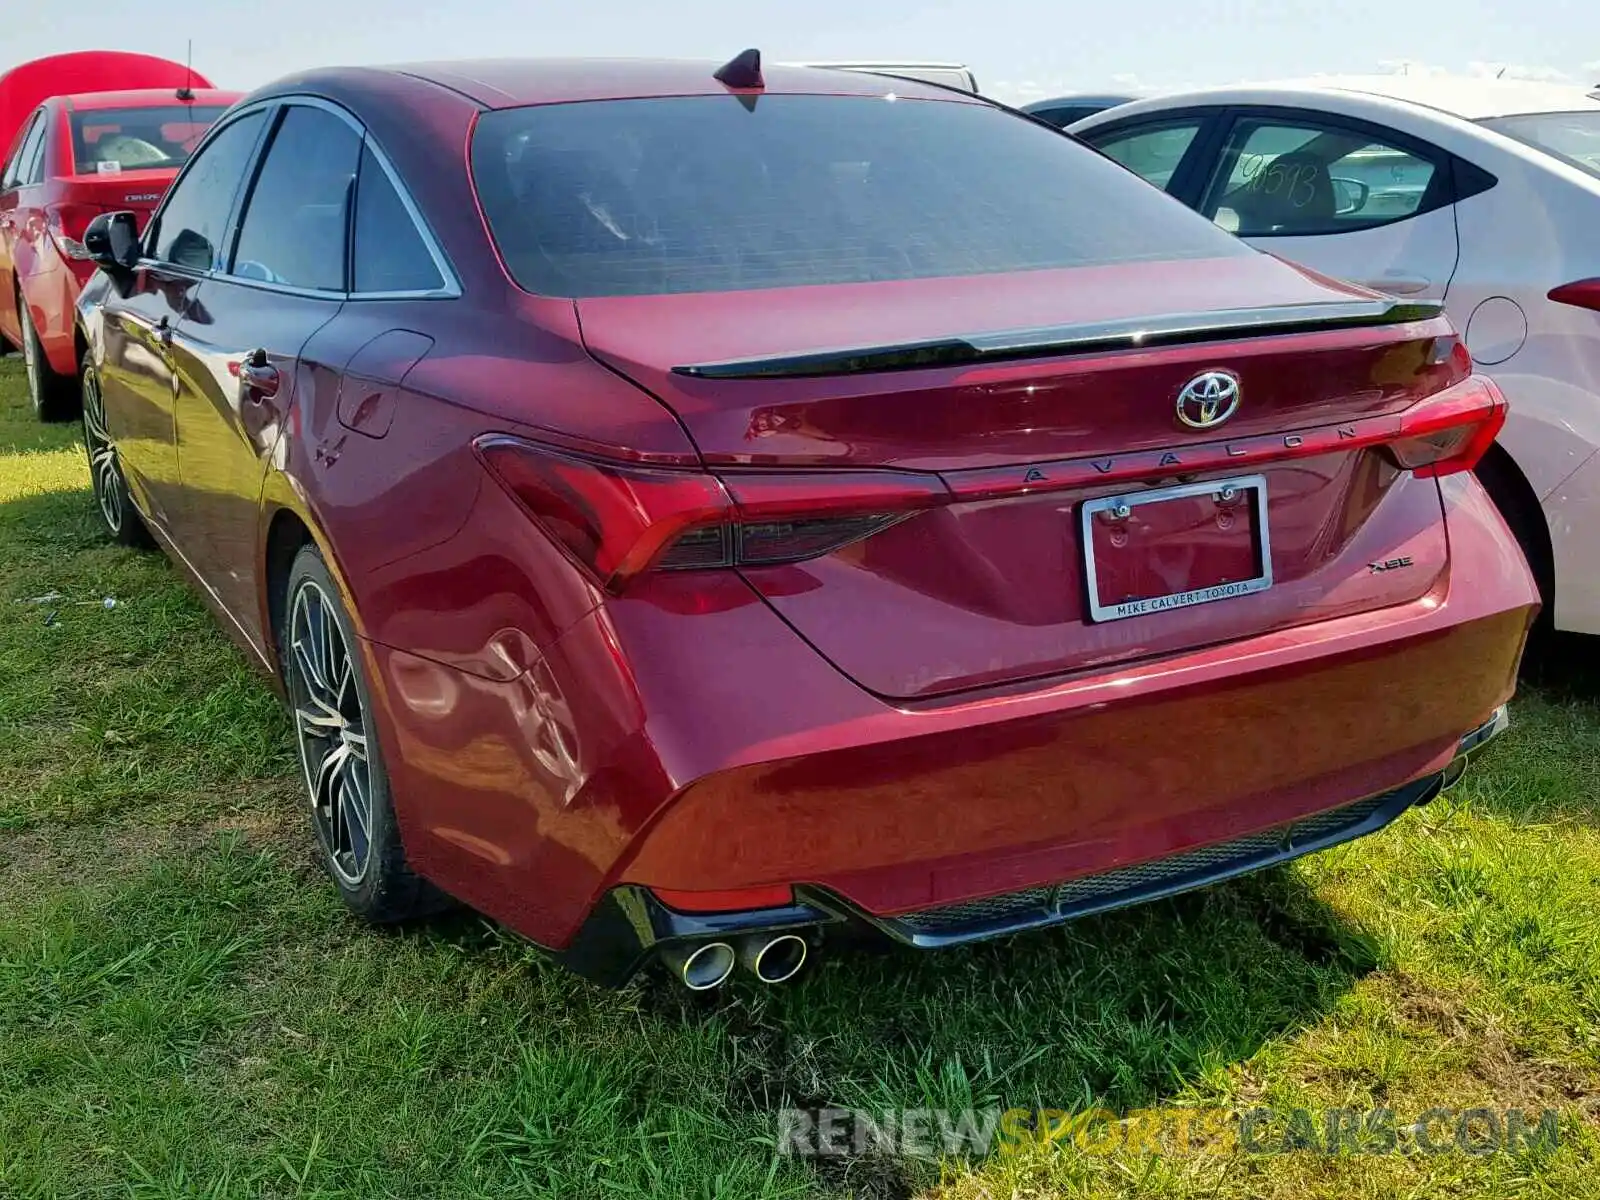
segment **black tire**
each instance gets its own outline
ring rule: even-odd
[[[153,539],[134,505],[121,469],[117,451],[107,428],[97,369],[85,354],[80,370],[82,393],[83,432],[96,504],[106,528],[113,540],[129,547],[146,548],[153,546]]]
[[[31,313],[20,293],[17,298],[19,319],[29,395],[36,418],[47,423],[73,419],[79,412],[79,388],[76,379],[56,373],[45,356],[32,322]]]
[[[300,548],[290,568],[278,634],[283,675],[303,771],[306,795],[319,860],[351,911],[373,923],[393,923],[429,915],[451,906],[450,899],[409,869],[393,809],[367,676],[355,633],[338,588],[315,545]]]

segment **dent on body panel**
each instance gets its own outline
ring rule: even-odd
[[[627,671],[598,613],[575,628],[514,678],[491,681],[388,646],[373,646],[393,735],[388,738],[396,796],[410,857],[448,889],[541,940],[558,941],[622,853],[632,833],[621,799],[632,794],[662,795],[665,787],[652,757],[642,751],[642,712],[626,678]]]
[[[537,660],[540,651],[596,604],[597,593],[500,487],[491,482],[471,447],[474,436],[506,425],[413,389],[409,384],[390,388],[394,411],[383,438],[354,432],[339,421],[336,402],[300,415],[284,465],[300,482],[317,521],[341,556],[365,636],[491,680],[515,680]]]
[[[319,467],[328,517],[339,521],[338,541],[353,543],[351,566],[370,637],[493,681],[517,679],[560,635],[597,606],[601,593],[487,472],[471,447],[475,438],[492,432],[569,448],[573,439],[624,457],[637,454],[693,462],[693,449],[674,419],[656,400],[593,364],[577,342],[571,305],[529,301],[510,316],[438,303],[429,312],[428,334],[368,340],[347,373],[375,375],[374,363],[404,363],[428,336],[434,343],[406,370],[400,387],[390,388],[392,414],[382,438],[352,432],[335,419],[309,434],[338,447],[339,461]],[[366,400],[365,385],[357,384],[346,398],[345,421],[355,423]]]

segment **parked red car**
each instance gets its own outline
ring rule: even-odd
[[[616,984],[658,955],[694,988],[720,985],[740,959],[765,982],[786,978],[838,922],[862,922],[913,946],[938,946],[1029,928],[1202,885],[1376,830],[1451,781],[1469,751],[1500,730],[1537,592],[1513,538],[1469,470],[1501,425],[1505,404],[1435,307],[1388,300],[1261,255],[1073,140],[974,96],[855,72],[774,68],[735,63],[473,62],[311,73],[257,91],[210,132],[137,245],[127,216],[98,218],[87,240],[104,269],[83,296],[85,431],[103,518],[124,542],[154,534],[290,701],[319,851],[349,905],[376,921],[417,915],[452,895],[533,938],[589,977]]]
[[[0,145],[9,146],[0,175],[0,339],[23,350],[34,411],[44,420],[76,416],[80,397],[76,369],[79,350],[74,341],[75,304],[81,288],[96,268],[81,244],[85,227],[99,213],[124,210],[144,215],[152,211],[201,135],[239,94],[215,90],[180,64],[118,52],[95,52],[32,62],[0,76]]]

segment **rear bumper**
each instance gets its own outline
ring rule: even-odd
[[[1461,772],[1468,758],[1509,726],[1508,710],[1502,705],[1487,721],[1461,739],[1458,754],[1446,768],[1394,790],[1276,828],[1095,875],[958,904],[888,917],[873,914],[825,887],[798,887],[794,905],[710,914],[683,913],[668,907],[643,886],[624,885],[608,892],[558,959],[569,969],[603,986],[621,986],[663,948],[675,944],[765,936],[792,930],[813,937],[836,925],[853,924],[874,929],[896,942],[920,949],[938,949],[1052,926],[1078,918],[1165,898],[1268,868],[1377,832],[1414,806],[1428,803]]]
[[[649,890],[724,891],[786,883],[807,899],[762,929],[853,918],[936,942],[1025,928],[1198,885],[1371,831],[1423,796],[1510,693],[1538,594],[1503,522],[1470,476],[1441,480],[1451,544],[1451,572],[1435,591],[1408,605],[1293,628],[1115,670],[923,705],[888,705],[841,676],[736,577],[689,587],[671,578],[582,618],[529,665],[494,678],[369,642],[381,737],[406,850],[417,869],[463,901],[575,961],[638,963],[629,946],[720,933],[749,914],[668,914]],[[956,907],[1026,893],[1035,909],[968,931]],[[1167,859],[1179,865],[1138,886],[1076,884]],[[1179,863],[1177,855],[1227,845],[1222,859]]]

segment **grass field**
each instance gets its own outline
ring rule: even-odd
[[[405,931],[374,932],[349,921],[311,862],[284,716],[161,556],[111,548],[99,535],[75,429],[34,425],[24,406],[20,360],[0,360],[0,1197],[183,1196],[860,1196],[1463,1197],[1600,1195],[1600,665],[1519,697],[1512,730],[1447,798],[1409,814],[1386,833],[1259,878],[1010,942],[930,956],[860,946],[829,955],[795,985],[771,990],[743,982],[701,999],[652,979],[610,995],[569,978],[517,940],[468,915]],[[1004,1107],[1132,1110],[1389,1108],[1414,1117],[1430,1107],[1559,1109],[1559,1144],[1517,1153],[1428,1153],[1404,1136],[1390,1155],[1200,1151],[1033,1142],[941,1162],[878,1151],[810,1161],[775,1154],[778,1110],[822,1104],[863,1109]]]

